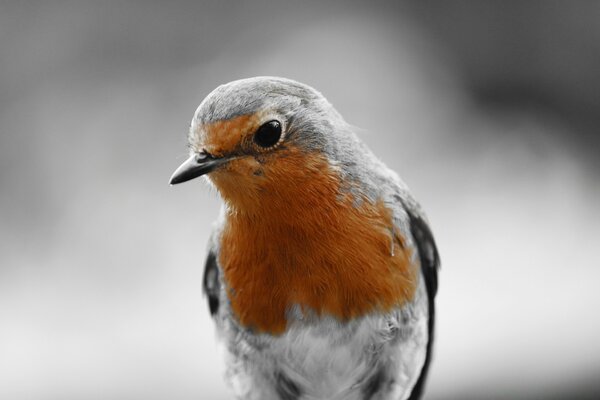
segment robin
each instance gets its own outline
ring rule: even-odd
[[[264,400],[337,399],[418,399],[422,395],[432,352],[434,321],[434,299],[437,289],[438,251],[422,210],[398,176],[373,155],[329,102],[316,89],[292,80],[273,77],[257,77],[229,82],[210,93],[195,111],[189,134],[190,158],[175,171],[169,183],[177,184],[203,175],[217,189],[225,204],[209,241],[203,283],[212,317],[227,348],[227,377],[238,399]]]

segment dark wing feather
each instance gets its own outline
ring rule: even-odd
[[[219,269],[217,265],[217,258],[215,253],[211,250],[210,250],[207,256],[205,263],[203,282],[203,288],[208,300],[209,309],[212,316],[213,316],[217,313],[219,306],[219,287],[220,283],[219,278]]]
[[[423,393],[429,367],[432,355],[432,349],[434,338],[435,307],[434,300],[437,292],[438,284],[438,279],[437,272],[440,265],[440,260],[437,248],[431,231],[427,223],[422,217],[405,206],[405,209],[408,214],[409,218],[411,233],[417,246],[421,264],[422,274],[424,278],[427,291],[429,311],[428,329],[429,335],[426,358],[419,377],[414,387],[408,400],[416,400],[421,398]]]

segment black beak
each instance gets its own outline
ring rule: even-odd
[[[225,164],[230,159],[226,158],[215,158],[206,153],[201,153],[193,155],[177,168],[177,169],[170,178],[170,184],[173,185],[185,182],[211,172],[221,165]]]

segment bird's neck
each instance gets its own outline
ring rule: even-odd
[[[376,309],[387,310],[411,299],[415,291],[415,268],[411,263],[411,255],[404,245],[404,238],[393,228],[392,213],[381,200],[374,203],[364,199],[360,203],[349,193],[341,193],[339,175],[324,163],[306,171],[300,182],[297,178],[295,184],[261,192],[263,207],[248,211],[230,206],[221,239],[220,263],[223,269],[232,308],[242,325],[273,334],[282,333],[286,327],[290,310],[298,307],[303,313],[320,316],[327,315],[346,320],[364,315]]]

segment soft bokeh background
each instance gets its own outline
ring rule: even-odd
[[[429,399],[560,399],[597,398],[600,394],[600,291],[600,150],[600,3],[591,1],[465,2],[298,2],[286,5],[273,2],[0,2],[0,399],[229,399],[222,377],[223,365],[201,290],[202,266],[209,227],[219,211],[219,198],[199,181],[169,188],[167,178],[186,155],[185,134],[196,105],[218,84],[252,75],[280,75],[303,81],[321,90],[385,162],[402,175],[427,210],[444,260],[440,277],[438,339],[428,392]]]

